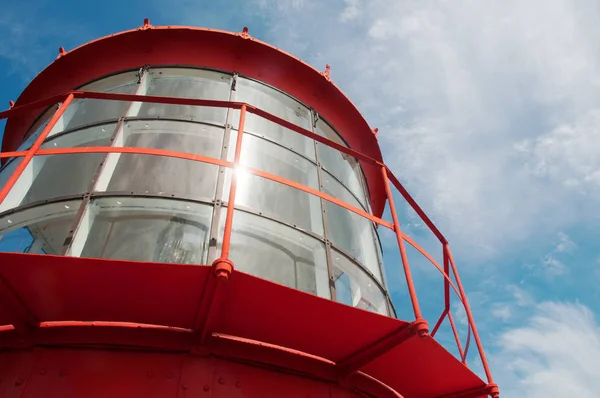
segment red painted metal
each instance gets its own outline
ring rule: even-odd
[[[386,194],[392,217],[398,245],[400,251],[402,263],[411,301],[416,321],[417,320],[421,320],[422,316],[418,302],[416,292],[412,278],[410,269],[404,245],[404,242],[397,215],[392,193],[388,179],[388,173],[385,167],[382,167],[381,171],[383,176]],[[427,325],[424,324],[423,332],[427,333]]]
[[[414,397],[499,397],[447,241],[390,170],[382,162],[375,135],[363,138],[364,119],[323,73],[328,83],[311,78],[306,65],[261,42],[252,49],[271,55],[276,66],[296,65],[289,71],[309,80],[299,84],[263,68],[264,61],[244,64],[245,74],[273,84],[304,100],[311,92],[325,117],[343,132],[352,149],[347,148],[248,104],[235,102],[74,91],[58,94],[106,73],[104,63],[91,64],[82,57],[94,48],[101,53],[118,42],[128,48],[141,37],[134,31],[95,41],[64,55],[38,76],[11,109],[0,113],[0,119],[10,117],[3,148],[15,148],[31,117],[42,107],[66,100],[28,151],[0,153],[0,159],[19,156],[24,158],[0,193],[0,203],[34,156],[76,153],[132,153],[173,157],[233,168],[238,167],[243,134],[238,134],[234,162],[185,153],[149,148],[94,147],[38,149],[72,98],[92,98],[240,109],[240,132],[247,111],[360,160],[368,180],[374,209],[373,215],[316,190],[260,170],[246,169],[251,173],[325,199],[395,232],[416,321],[409,323],[362,311],[233,271],[234,264],[228,259],[233,209],[228,206],[221,258],[210,267],[0,253],[0,299],[0,347],[68,346],[85,347],[93,345],[179,352],[176,362],[181,365],[173,397],[199,393],[198,375],[212,376],[215,365],[213,359],[197,357],[207,355],[259,363],[297,376],[290,383],[306,393],[307,381],[329,380],[327,397],[375,396]],[[444,309],[430,336],[421,314],[403,241],[413,246],[436,267],[444,277]],[[415,241],[401,231],[393,199],[390,182],[443,244],[444,269]],[[0,354],[0,378],[15,376],[14,390],[7,391],[0,382],[0,396],[33,396],[42,391],[21,370],[38,364],[35,351],[26,350],[21,358],[15,358],[12,351]],[[447,315],[462,360],[465,364],[472,332],[489,383],[485,384],[433,340],[434,335]],[[450,310],[450,286],[455,291],[467,314],[468,326],[464,353]],[[208,35],[229,44],[248,37],[247,32],[237,35],[206,30],[191,30],[197,35]],[[44,351],[42,359],[58,364],[65,358],[76,370],[82,359],[74,359],[66,352],[55,355]],[[239,60],[216,50],[209,66],[239,64]],[[183,35],[182,29],[155,28],[145,22],[143,31],[161,30],[160,47],[165,37]],[[97,395],[131,396],[138,393],[130,387],[114,392],[98,386]],[[218,386],[228,384],[207,380],[201,390],[219,398]],[[56,71],[75,67],[88,64],[93,70],[58,76]],[[393,223],[380,219],[385,199],[389,200]],[[132,57],[111,68],[122,69],[129,61],[146,57],[135,48]],[[138,385],[147,396],[170,396],[166,389],[145,390]],[[147,57],[160,64],[164,54],[152,49]],[[230,188],[230,202],[235,198],[237,177],[234,172]],[[165,53],[181,55],[187,43]],[[89,388],[93,383],[83,376],[75,381]],[[52,96],[44,100],[27,103],[41,93]],[[246,48],[234,53],[248,63]],[[7,370],[1,366],[3,358],[16,367]],[[252,388],[270,378],[258,375]],[[52,384],[51,393],[59,394],[60,384]],[[128,352],[115,362],[132,360]],[[121,384],[123,375],[107,378]],[[35,386],[26,390],[29,395],[22,395],[24,385]],[[241,392],[224,389],[224,395]],[[451,269],[458,286],[449,278]],[[190,62],[197,55],[184,55]],[[335,391],[330,382],[340,383]],[[257,397],[257,391],[244,395]],[[240,372],[245,377],[253,371]],[[230,367],[221,361],[218,366]]]
[[[390,335],[410,325],[402,321],[346,306],[236,271],[228,281],[220,311],[204,345],[199,347],[199,336],[193,331],[198,302],[203,293],[198,287],[214,275],[210,267],[51,256],[0,253],[0,275],[11,284],[34,314],[45,323],[33,333],[28,345],[88,347],[97,344],[140,349],[155,349],[217,355],[248,360],[253,358],[261,363],[284,368],[289,365],[287,372],[308,372],[307,377],[335,381],[343,370],[339,365],[346,358],[369,357],[358,370],[378,380],[406,397],[436,397],[439,391],[459,391],[486,386],[481,380],[448,353],[429,336],[411,338],[400,344],[390,344]],[[56,323],[68,319],[90,319],[105,321],[92,326],[88,323]],[[2,335],[0,346],[16,346],[15,339]],[[127,322],[126,328],[107,322]],[[386,349],[369,349],[383,343]],[[358,380],[353,376],[345,381],[351,384]],[[146,324],[135,328],[130,323]],[[0,363],[7,358],[0,354]],[[370,325],[366,329],[355,325]]]

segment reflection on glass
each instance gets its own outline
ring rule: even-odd
[[[22,156],[17,158],[11,158],[7,161],[3,165],[0,169],[0,188],[1,190],[10,178],[15,170],[22,160]]]
[[[387,315],[388,313],[386,303],[385,296],[374,281],[355,263],[338,251],[332,250],[334,274],[333,276],[336,290],[336,299],[337,301],[351,306]]]
[[[81,201],[63,201],[38,206],[7,215],[0,219],[0,252],[36,253],[61,255],[64,243],[68,235]]]
[[[111,154],[99,179],[100,183],[95,189],[102,191],[126,191],[138,193],[148,193],[169,194],[187,198],[213,200],[215,195],[218,170],[218,166],[198,161],[162,156],[131,154]],[[167,121],[128,121],[123,131],[126,147],[152,148],[197,154],[212,157],[220,157],[224,129],[203,124]],[[104,180],[109,181],[107,185],[101,185]],[[114,164],[111,170],[110,164]]]
[[[328,221],[329,231],[329,238],[333,244],[344,250],[353,256],[362,264],[380,281],[382,280],[379,259],[376,249],[376,238],[373,227],[372,222],[361,216],[344,208],[327,201],[325,201],[326,216]],[[323,173],[323,191],[328,194],[342,200],[353,207],[361,208],[353,195],[327,173]]]
[[[121,101],[88,99],[75,99],[68,108],[52,130],[52,135],[62,131],[81,127],[99,122],[108,121],[113,121],[125,115],[126,110],[130,102]],[[112,92],[130,94],[135,87],[124,86]]]
[[[178,97],[229,101],[231,82],[230,75],[205,70],[189,69],[163,68],[165,69],[153,69],[149,71],[150,81],[146,95],[173,97]],[[221,125],[225,125],[227,108],[218,108],[187,105],[173,105],[150,103],[143,103],[139,115],[143,117],[158,117],[199,121]]]
[[[104,155],[100,153],[83,153],[81,154],[74,154],[43,156],[37,156],[33,157],[3,202],[0,206],[0,211],[35,202],[57,198],[68,195],[82,194],[88,190],[94,175],[97,171]]]
[[[212,212],[212,206],[170,199],[123,197],[95,198],[91,203],[86,216],[91,220],[78,229],[76,239],[85,242],[81,253],[83,257],[107,258],[128,260],[188,264],[205,264],[207,260],[208,242]],[[84,225],[92,225],[87,230]]]
[[[116,123],[107,123],[84,128],[59,135],[56,135],[49,138],[42,144],[41,149],[64,148],[95,146],[110,146],[110,141],[116,127]]]
[[[363,208],[366,208],[366,200],[364,191],[361,182],[360,166],[357,160],[352,157],[323,144],[317,142],[317,149],[320,162],[323,168],[333,175],[357,197]],[[317,123],[317,133],[343,146],[347,146],[333,129],[320,119]]]
[[[233,220],[230,257],[237,270],[244,272],[290,287],[323,297],[330,298],[329,283],[325,252],[325,247],[323,243],[299,231],[276,222],[241,211],[235,211]],[[224,209],[221,214],[220,237],[219,247],[223,234],[226,213]]]
[[[249,207],[255,210],[323,236],[323,227],[320,200],[315,196],[283,184],[254,175],[240,167],[236,171],[238,179],[236,198],[236,205]],[[318,179],[317,168],[315,164],[296,154],[279,146],[249,134],[244,134],[241,157],[240,162],[242,166],[262,170],[283,178],[305,185],[318,190]],[[227,170],[225,182],[224,201],[228,201],[231,176],[231,171]],[[232,131],[232,135],[228,160],[233,162],[235,146],[236,132]]]
[[[311,130],[311,121],[310,111],[306,107],[290,97],[261,83],[238,77],[236,91],[236,101],[245,102],[308,130]],[[245,131],[279,144],[313,160],[315,159],[314,141],[268,120],[247,112],[245,122]],[[237,128],[239,121],[239,111],[234,111],[232,121],[233,126]]]
[[[55,113],[58,108],[58,105],[53,105],[44,112],[42,114],[34,123],[27,134],[27,139],[18,147],[18,151],[29,149],[33,144],[47,124],[50,119]]]

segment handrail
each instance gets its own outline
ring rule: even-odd
[[[416,320],[420,319],[420,310],[416,293],[410,275],[410,268],[404,247],[404,242],[408,243],[423,255],[443,275],[446,291],[450,286],[465,310],[468,322],[466,343],[464,352],[450,310],[450,296],[445,294],[445,308],[430,335],[434,336],[443,320],[448,317],[459,351],[462,362],[466,364],[471,335],[473,335],[489,385],[493,385],[491,373],[456,266],[452,257],[447,240],[433,222],[416,202],[389,168],[381,162],[353,149],[344,146],[245,102],[222,101],[185,98],[113,93],[91,92],[75,90],[62,94],[23,105],[15,106],[0,113],[0,119],[17,116],[52,104],[63,103],[36,139],[30,149],[22,151],[0,152],[0,159],[22,156],[23,160],[14,171],[4,187],[0,188],[0,205],[34,156],[85,153],[126,153],[173,157],[231,168],[239,166],[242,133],[238,135],[238,142],[234,162],[188,153],[151,148],[109,147],[88,147],[41,149],[42,144],[60,117],[73,99],[91,99],[115,101],[145,102],[178,105],[241,109],[239,126],[242,131],[246,112],[254,114],[345,154],[382,169],[382,173],[386,187],[386,195],[391,207],[393,223],[385,220],[334,197],[304,185],[261,170],[243,167],[247,172],[294,188],[328,201],[386,228],[393,230],[396,234]],[[397,190],[443,245],[445,263],[443,268],[420,246],[411,238],[401,231],[393,201],[389,183]],[[227,214],[226,226],[231,224],[234,210],[231,206]],[[230,202],[235,196],[235,175],[230,190]],[[224,242],[228,239],[231,232],[231,226],[225,233]],[[450,274],[454,274],[457,284],[452,283]],[[227,259],[227,251],[223,250],[222,259]]]

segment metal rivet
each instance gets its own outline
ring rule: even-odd
[[[225,382],[224,378],[219,378],[218,380],[219,384],[224,384]]]

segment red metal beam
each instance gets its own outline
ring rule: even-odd
[[[413,209],[431,230],[436,236],[442,244],[447,244],[448,242],[444,236],[416,202],[404,187],[387,166],[385,166],[386,172],[390,180],[397,190],[401,193],[404,198],[410,205]]]
[[[386,193],[392,217],[398,245],[401,255],[402,264],[413,309],[416,321],[421,320],[422,317],[410,269],[404,245],[403,235],[401,231],[393,198],[389,183],[386,166],[381,168]]]
[[[447,253],[451,267],[453,272],[460,291],[468,321],[469,324],[473,331],[473,336],[475,340],[480,356],[485,373],[489,384],[493,383],[492,377],[488,362],[484,352],[478,332],[475,325],[470,307],[467,300],[466,295],[459,276],[451,253],[448,244],[444,244],[444,249]]]
[[[338,361],[338,367],[342,376],[346,377],[362,368],[412,337],[418,335],[428,328],[425,320],[417,320],[412,323],[402,327],[385,336],[357,351],[340,361]]]

